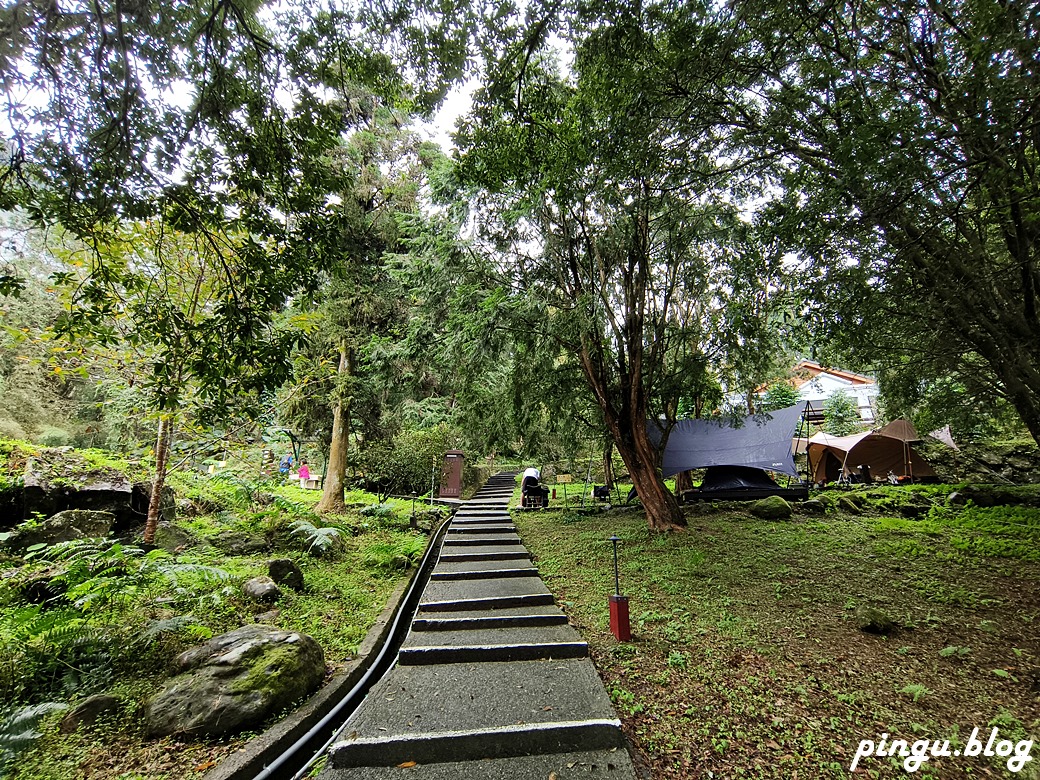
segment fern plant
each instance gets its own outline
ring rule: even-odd
[[[426,541],[423,537],[409,535],[391,542],[374,544],[369,547],[364,557],[364,562],[371,567],[389,569],[407,569],[415,565],[423,555],[426,545]]]
[[[25,749],[37,738],[41,735],[37,728],[39,722],[50,714],[67,709],[67,705],[53,701],[15,709],[0,710],[0,780],[6,777],[18,754]]]
[[[307,551],[312,554],[322,554],[332,549],[341,539],[342,533],[340,529],[334,526],[317,526],[306,520],[301,519],[294,521],[291,525],[293,535],[303,536],[308,545]]]

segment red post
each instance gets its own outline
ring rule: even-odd
[[[629,600],[627,596],[621,595],[609,595],[610,623],[611,630],[618,641],[629,641],[631,637],[629,610]]]

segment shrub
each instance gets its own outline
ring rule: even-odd
[[[38,443],[48,447],[62,447],[71,446],[73,439],[72,434],[64,429],[52,426],[45,426],[41,431],[37,437]]]
[[[9,418],[0,419],[0,438],[18,440],[23,440],[27,439],[26,432],[18,422]]]

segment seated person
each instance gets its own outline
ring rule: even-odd
[[[522,497],[521,502],[522,507],[548,507],[549,489],[540,485],[540,471],[533,467],[525,470],[523,476],[521,484]]]

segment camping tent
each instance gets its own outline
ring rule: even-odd
[[[699,489],[683,492],[682,500],[750,500],[772,495],[780,495],[790,499],[807,499],[807,485],[801,483],[798,487],[780,488],[766,470],[798,477],[793,456],[792,438],[803,415],[806,403],[800,402],[794,406],[768,413],[733,419],[714,420],[692,419],[678,421],[669,434],[662,458],[662,469],[665,477],[688,470],[706,468],[707,472]],[[656,425],[649,425],[651,439],[659,446],[664,434]]]
[[[663,475],[667,477],[680,472],[714,466],[744,466],[797,476],[792,451],[792,438],[804,411],[805,401],[790,407],[765,414],[753,415],[733,420],[686,419],[678,421],[669,433],[662,461]],[[656,425],[650,424],[647,430],[658,445],[663,435]]]
[[[851,476],[859,473],[861,466],[867,466],[874,477],[883,477],[890,471],[899,476],[910,476],[914,478],[934,478],[937,472],[910,446],[910,442],[919,440],[916,432],[908,421],[898,420],[880,429],[841,437],[831,436],[821,432],[809,439],[808,455],[814,482],[834,481],[844,473]]]

